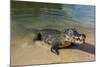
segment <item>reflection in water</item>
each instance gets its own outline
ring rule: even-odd
[[[66,16],[63,10],[62,10],[62,5],[58,5],[58,4],[41,4],[41,3],[26,3],[26,2],[22,2],[22,3],[20,3],[18,2],[18,3],[16,3],[14,2],[12,3],[12,9],[11,9],[12,15],[14,15],[14,16],[18,16],[18,17],[25,17],[25,16],[27,17],[27,16],[30,17],[31,15],[32,17],[38,17],[38,19],[43,19],[44,20],[44,19],[54,19],[54,18],[60,18],[63,17],[64,18],[64,16]],[[17,4],[20,4],[20,6],[17,6]],[[30,4],[32,4],[30,5]],[[26,4],[27,4],[27,5]],[[20,7],[21,6],[21,7]]]

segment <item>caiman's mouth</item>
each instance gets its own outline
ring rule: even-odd
[[[77,38],[72,39],[72,43],[79,44],[84,44],[85,43],[85,39],[81,39],[77,37]]]

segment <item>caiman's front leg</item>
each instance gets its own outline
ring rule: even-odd
[[[59,52],[58,47],[59,46],[55,45],[51,47],[51,52],[56,53],[54,54],[59,55]]]

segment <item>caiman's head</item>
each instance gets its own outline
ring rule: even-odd
[[[85,34],[81,34],[74,28],[68,28],[70,29],[66,29],[64,32],[64,33],[66,37],[65,36],[67,42],[68,41],[73,43],[76,44],[84,44],[85,43],[86,35]]]

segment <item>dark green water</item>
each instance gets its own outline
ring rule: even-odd
[[[62,4],[56,4],[44,3],[30,2],[26,2],[12,1],[11,4],[11,24],[12,30],[20,30],[22,31],[25,27],[28,28],[42,29],[47,28],[52,28],[61,30],[66,28],[73,27],[74,27],[83,31],[86,31],[92,33],[90,32],[95,32],[91,30],[94,30],[95,18],[95,6],[85,5],[73,5],[75,4],[71,5],[65,4],[66,5]]]

